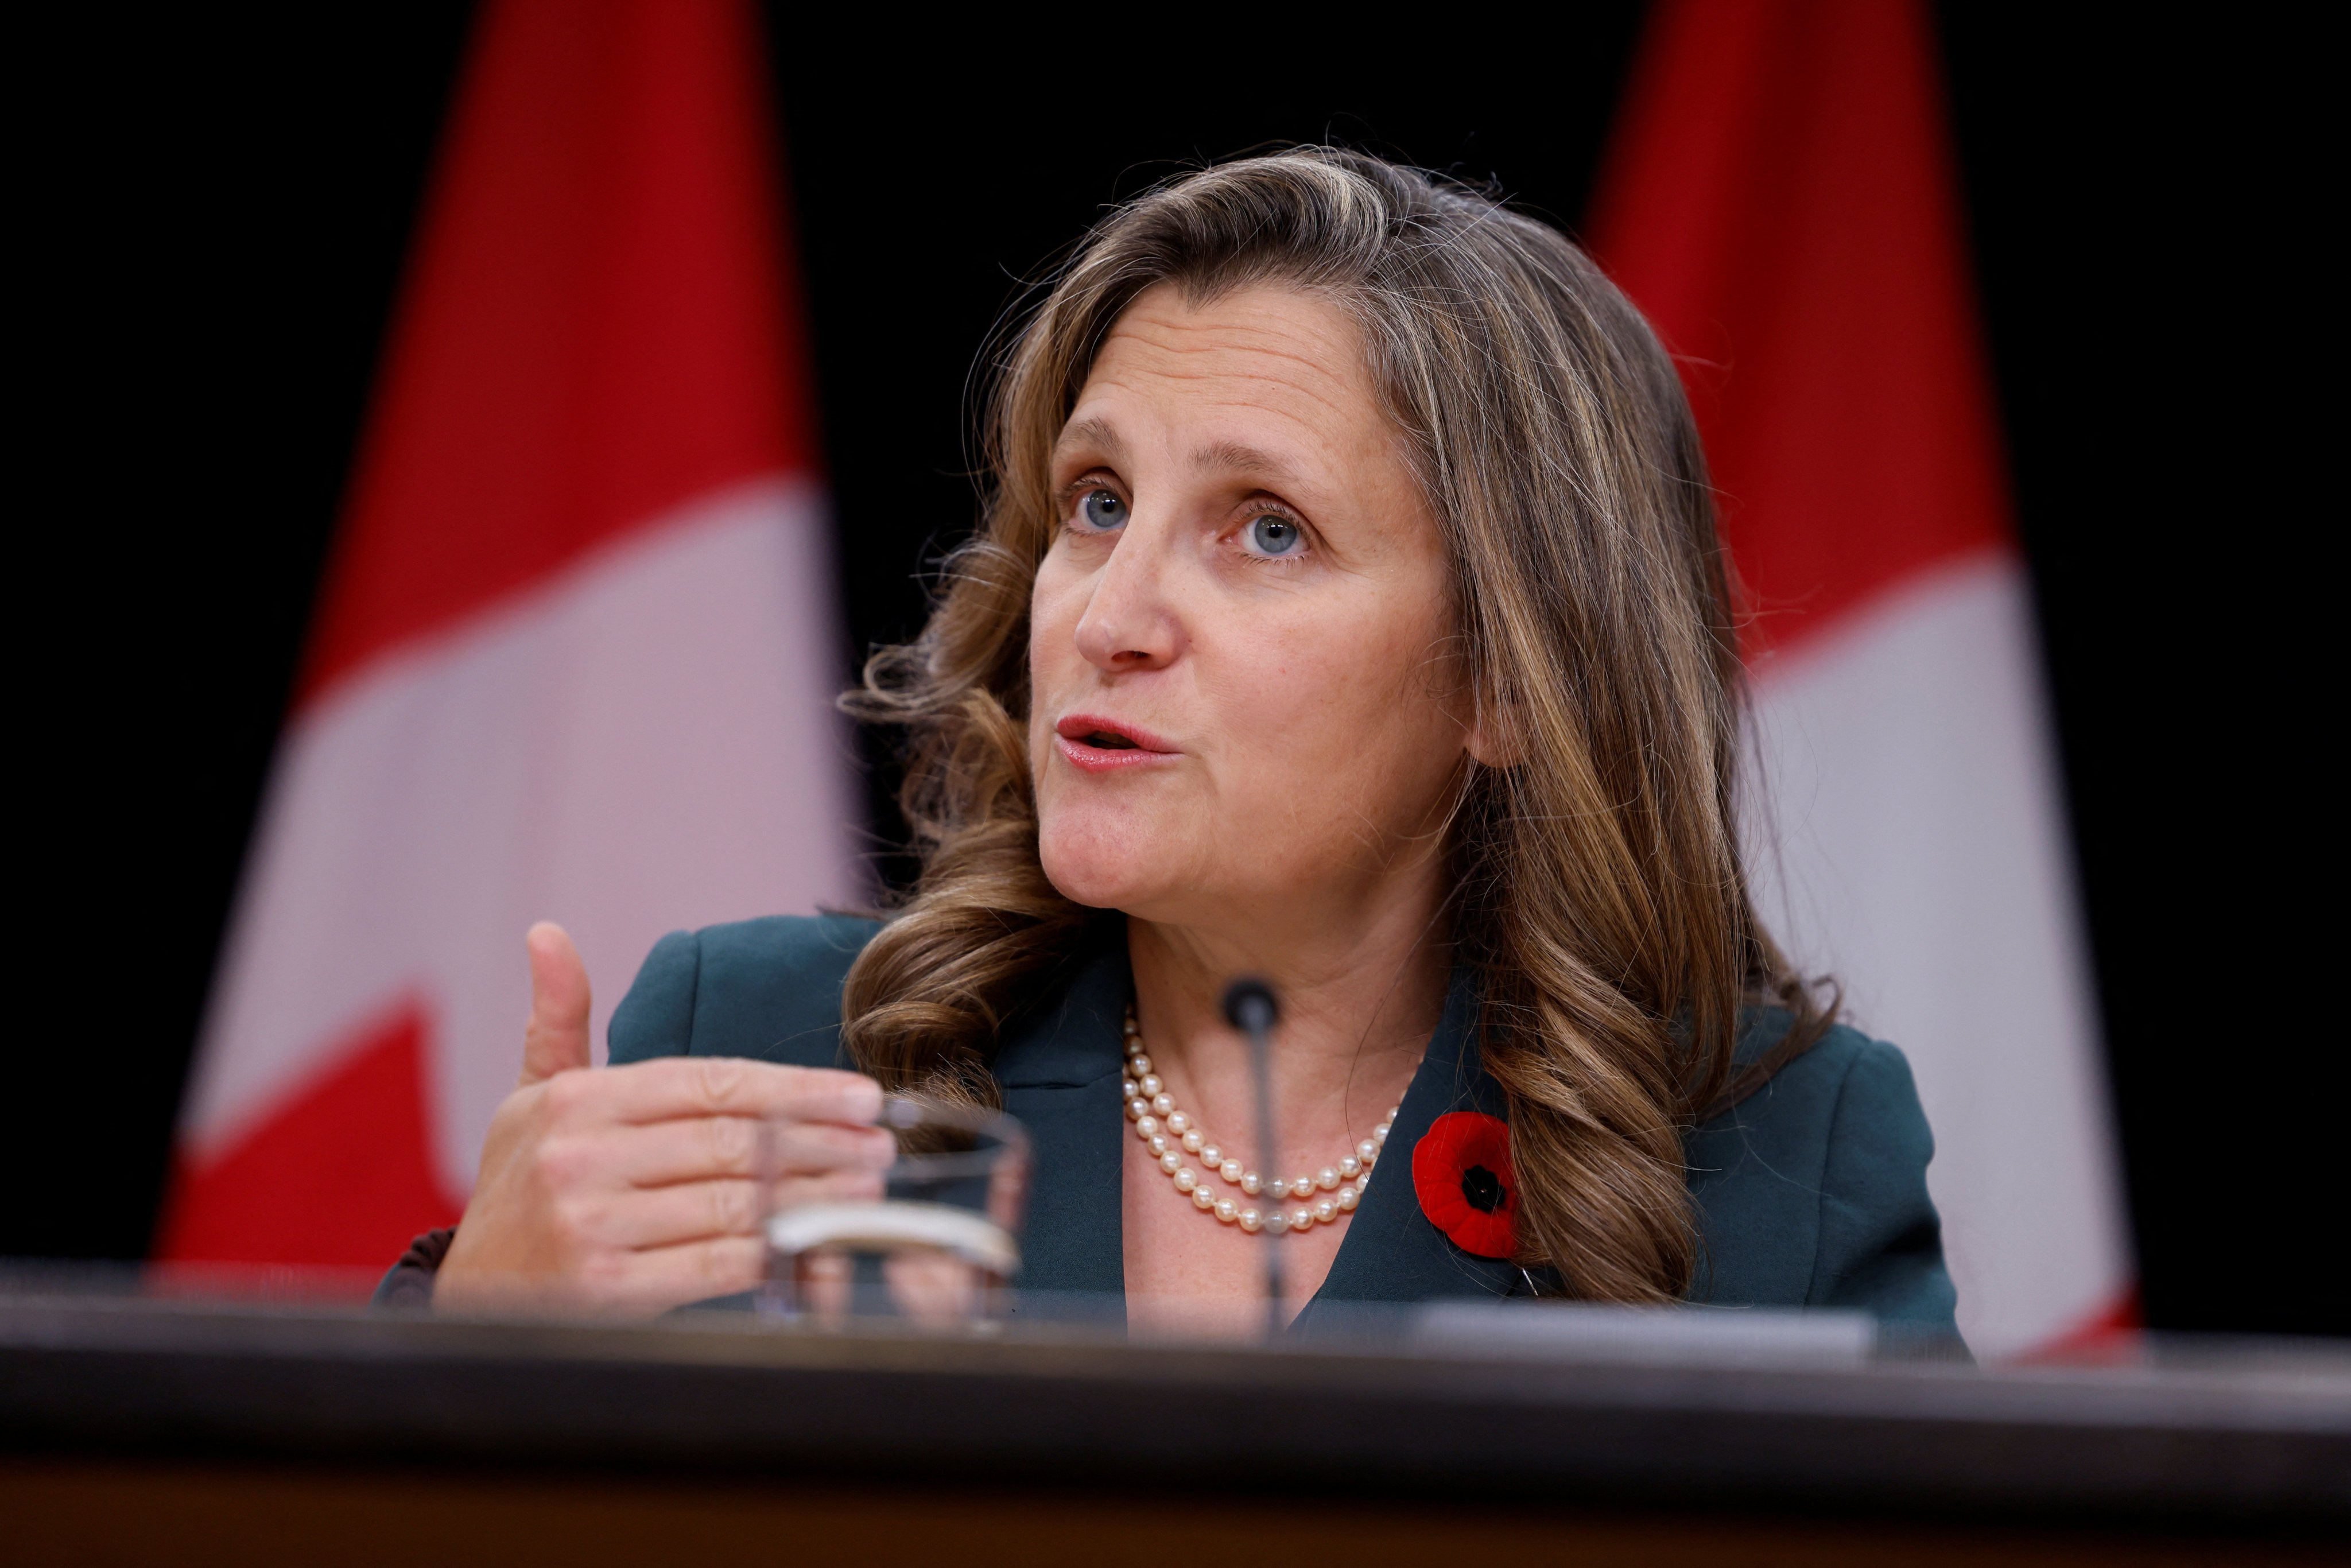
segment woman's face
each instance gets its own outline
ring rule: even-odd
[[[1060,529],[1036,577],[1031,619],[1029,740],[1045,873],[1066,897],[1150,920],[1197,926],[1374,918],[1384,884],[1427,873],[1447,789],[1468,742],[1443,544],[1372,384],[1358,329],[1340,308],[1304,292],[1260,287],[1195,308],[1165,285],[1141,295],[1106,340],[1052,456]]]

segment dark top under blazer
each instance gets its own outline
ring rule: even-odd
[[[1955,1300],[1925,1178],[1933,1143],[1906,1061],[1896,1049],[1840,1025],[1743,1102],[1696,1129],[1687,1142],[1688,1178],[1702,1241],[1692,1301],[1708,1304],[1860,1308],[1918,1332],[1955,1333]],[[1035,1157],[1020,1282],[1025,1289],[1123,1293],[1122,1023],[1133,992],[1124,941],[1108,939],[1073,954],[1059,981],[1009,1029],[991,1064],[1007,1109],[1035,1138]],[[840,1043],[841,996],[848,967],[879,926],[870,919],[772,917],[669,935],[655,946],[610,1023],[610,1061],[616,1065],[667,1055],[744,1057],[801,1066],[849,1066]],[[1513,1265],[1463,1253],[1421,1214],[1405,1157],[1438,1115],[1460,1108],[1505,1114],[1504,1097],[1477,1062],[1473,990],[1458,977],[1441,1022],[1405,1096],[1388,1144],[1395,1167],[1369,1185],[1308,1318],[1325,1301],[1401,1301],[1526,1293],[1529,1282]],[[1760,1011],[1739,1044],[1738,1061],[1752,1061],[1785,1030],[1786,1014]]]

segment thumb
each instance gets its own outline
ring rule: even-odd
[[[527,1030],[519,1087],[528,1087],[563,1071],[588,1067],[590,1063],[590,988],[583,962],[572,939],[561,926],[547,921],[535,924],[526,935],[532,985],[532,1009]]]

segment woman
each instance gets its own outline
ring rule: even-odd
[[[1758,924],[1740,866],[1734,802],[1740,705],[1732,607],[1697,433],[1671,362],[1638,314],[1569,241],[1484,197],[1360,154],[1311,148],[1205,169],[1132,203],[1091,235],[1012,347],[990,404],[990,507],[918,642],[875,657],[851,707],[908,734],[907,807],[924,860],[918,884],[886,921],[774,918],[665,937],[611,1019],[610,1070],[588,1072],[586,978],[567,936],[547,925],[529,936],[535,997],[522,1085],[499,1112],[455,1242],[419,1244],[393,1289],[462,1308],[529,1291],[644,1312],[747,1289],[760,1268],[750,1169],[755,1117],[782,1121],[789,1196],[872,1194],[892,1145],[873,1125],[883,1087],[1003,1104],[1037,1140],[1022,1283],[1123,1293],[1130,1321],[1208,1328],[1261,1322],[1262,1248],[1281,1247],[1290,1313],[1330,1301],[1529,1294],[1615,1301],[1846,1305],[1950,1333],[1954,1301],[1923,1176],[1931,1142],[1900,1053],[1834,1023]],[[1267,975],[1285,1002],[1271,1073],[1279,1149],[1255,1149],[1249,1059],[1217,1009],[1228,979]]]

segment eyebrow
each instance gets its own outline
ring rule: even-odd
[[[1126,444],[1113,426],[1105,420],[1099,417],[1090,417],[1073,423],[1065,427],[1055,444],[1055,456],[1059,455],[1071,446],[1090,445],[1102,451],[1115,461],[1123,462],[1130,456]]]
[[[1194,466],[1264,476],[1286,483],[1296,479],[1296,471],[1288,462],[1265,450],[1233,442],[1218,442],[1195,451],[1191,460]]]

